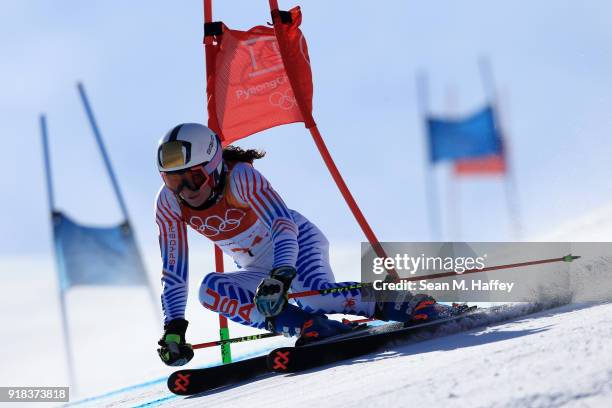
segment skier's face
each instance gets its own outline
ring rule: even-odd
[[[197,190],[183,189],[180,195],[190,206],[194,207],[198,207],[202,205],[207,201],[211,194],[212,189],[209,183],[205,183]]]
[[[175,193],[179,195],[191,206],[197,207],[203,204],[210,197],[212,190],[212,177],[206,173],[203,165],[199,165],[185,170],[170,172],[162,172],[161,175],[167,187]]]

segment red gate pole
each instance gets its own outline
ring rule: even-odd
[[[334,161],[316,125],[314,127],[308,128],[318,149],[330,173],[352,213],[377,255],[383,258],[387,256],[379,241],[359,207],[357,203],[345,182]]]
[[[219,313],[219,327],[220,341],[227,341],[230,337],[227,318]],[[223,364],[232,363],[231,346],[229,342],[221,343],[221,355]],[[223,253],[221,249],[215,244],[215,268],[217,272],[224,272]]]
[[[204,36],[205,52],[206,78],[206,83],[208,86],[209,77],[214,71],[214,67],[212,67],[212,37]],[[219,327],[220,341],[225,341],[230,338],[227,318],[219,313]],[[217,245],[214,245],[215,257],[215,270],[218,272],[224,272],[223,253]],[[229,342],[221,343],[221,355],[223,364],[231,363],[232,359],[231,354],[231,346]],[[208,23],[212,22],[212,0],[203,0],[204,22]]]
[[[379,257],[386,258],[387,256],[378,239],[366,219],[345,182],[328,150],[322,137],[311,114],[303,103],[302,98],[297,97],[296,100],[307,128],[308,128],[321,155],[333,179],[355,218],[375,252]],[[277,25],[282,23],[279,17],[279,9],[277,0],[269,0],[269,3],[276,35],[278,42],[279,32]],[[279,48],[292,89],[295,95],[295,79],[291,74],[291,70],[286,69],[285,56],[280,46]],[[395,280],[400,278],[395,270],[388,270],[388,272]]]

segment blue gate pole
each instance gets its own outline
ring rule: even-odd
[[[49,208],[51,213],[55,210],[54,197],[51,175],[50,159],[49,152],[47,131],[46,118],[44,115],[40,115],[40,125],[42,141],[44,158],[45,172],[47,188]]]
[[[102,156],[114,190],[116,195],[123,215],[125,220],[129,221],[127,209],[117,181],[104,145],[101,134],[100,132],[84,89],[83,84],[79,82],[77,86],[82,102],[95,137]]]
[[[64,339],[65,352],[67,361],[69,384],[72,388],[72,392],[76,393],[76,383],[71,342],[69,331],[66,306],[65,301],[65,283],[62,270],[63,266],[60,257],[57,239],[55,235],[55,207],[52,180],[47,130],[46,117],[43,115],[40,116],[40,125],[43,150],[43,154],[45,169],[49,208],[51,217],[52,235],[53,245],[57,266],[58,277],[59,299],[62,318],[62,324]]]
[[[510,155],[509,137],[502,125],[500,116],[499,103],[491,66],[489,60],[482,56],[479,60],[479,68],[482,84],[486,95],[492,108],[496,128],[502,141],[503,154],[506,168],[505,181],[505,192],[510,222],[513,228],[514,235],[516,240],[522,240],[522,223],[520,209],[518,204],[517,187],[514,171]]]
[[[127,208],[120,189],[102,139],[101,133],[94,116],[83,85],[81,82],[77,82],[77,88],[80,96],[89,121],[93,132],[100,150],[114,190],[122,212],[125,222],[127,222],[133,235],[134,242],[136,242],[134,230],[131,227],[131,222],[129,218]],[[146,274],[147,284],[149,294],[152,304],[154,312],[157,318],[157,310],[159,303],[156,299],[155,291],[151,280],[147,274]],[[142,257],[137,246],[138,257],[142,264]],[[147,272],[143,265],[143,271]]]
[[[434,166],[430,159],[431,144],[428,125],[427,121],[428,117],[428,99],[427,78],[425,73],[422,72],[417,75],[416,81],[417,91],[417,98],[419,113],[423,120],[424,132],[426,140],[425,165],[425,183],[427,202],[427,210],[429,217],[430,236],[433,241],[443,241],[440,219],[441,215],[438,202],[437,185],[434,170]]]

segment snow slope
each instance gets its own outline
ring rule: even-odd
[[[578,271],[572,277],[573,303],[535,314],[516,318],[508,322],[431,339],[410,345],[398,346],[375,354],[298,374],[271,376],[252,382],[189,398],[177,397],[167,392],[164,378],[91,400],[81,405],[108,406],[122,405],[133,406],[271,406],[398,406],[545,407],[570,406],[607,407],[612,405],[612,265],[609,259],[603,259]],[[607,241],[612,230],[612,207],[606,207],[576,219],[539,239],[543,241]],[[359,265],[342,265],[335,270],[348,270]],[[352,259],[346,250],[342,259]]]
[[[179,398],[167,392],[164,379],[173,369],[162,365],[155,354],[156,341],[161,333],[159,311],[152,313],[149,300],[143,290],[82,288],[69,294],[70,318],[79,388],[72,390],[71,406],[155,406],[159,405],[236,406],[243,404],[258,406],[303,406],[315,404],[324,406],[401,405],[429,403],[438,406],[612,406],[612,345],[612,303],[612,264],[609,259],[603,259],[571,276],[574,302],[581,302],[493,326],[427,340],[418,344],[399,346],[382,353],[295,375],[275,376],[195,398]],[[0,312],[3,323],[0,332],[3,338],[10,338],[9,346],[0,348],[0,385],[39,385],[62,386],[67,384],[54,263],[50,256],[33,258],[3,258],[0,267],[4,278]],[[197,304],[197,280],[213,268],[210,250],[193,242],[192,281],[187,314],[191,323],[188,339],[194,343],[215,338],[217,317]],[[612,231],[612,210],[612,206],[578,219],[542,239],[569,241],[575,236],[583,240],[602,241],[608,237],[602,230]],[[359,245],[345,247],[332,246],[332,264],[339,280],[353,280],[359,267]],[[287,342],[282,337],[233,346],[234,357],[256,353]],[[197,351],[192,367],[218,363],[218,349]],[[253,329],[231,323],[231,335],[236,336],[253,333]],[[146,257],[150,271],[158,270],[158,254],[153,250]],[[592,299],[599,303],[583,303]],[[151,271],[154,281],[159,278]]]
[[[436,338],[405,346],[397,346],[385,351],[334,365],[297,374],[269,376],[260,380],[189,398],[168,395],[163,381],[91,401],[81,405],[104,406],[126,405],[133,406],[200,406],[233,407],[239,406],[294,407],[400,406],[491,407],[610,406],[612,402],[612,303],[568,305],[489,327]]]

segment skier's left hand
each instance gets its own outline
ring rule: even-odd
[[[185,338],[185,333],[188,325],[188,321],[184,319],[179,318],[169,321],[164,328],[164,334],[158,343],[161,347],[157,349],[159,356],[164,363],[169,366],[181,366],[186,364],[193,358],[194,354],[191,344],[186,343]]]
[[[272,271],[269,278],[264,278],[258,286],[255,293],[254,302],[258,311],[266,318],[274,317],[282,312],[285,308],[288,302],[288,297],[287,293],[296,274],[295,268],[288,266],[284,266],[276,268]]]

